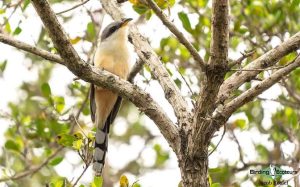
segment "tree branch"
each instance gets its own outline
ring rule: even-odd
[[[35,167],[33,167],[22,172],[18,173],[17,174],[10,177],[0,179],[0,182],[4,182],[10,180],[17,180],[21,178],[25,177],[29,175],[33,175],[34,174],[44,167],[44,166],[48,164],[49,161],[55,157],[58,153],[62,151],[64,147],[60,146],[57,150],[48,157],[44,162],[39,165]]]
[[[216,97],[219,91],[220,86],[222,83],[227,70],[228,54],[229,27],[229,7],[228,0],[213,0],[212,6],[212,37],[210,47],[210,52],[211,54],[204,78],[201,82],[201,88],[197,102],[197,105],[195,115],[195,123],[200,124],[199,122],[203,121],[202,119],[210,115],[214,111],[215,105],[214,105]]]
[[[150,45],[148,41],[145,37],[140,34],[136,26],[132,25],[130,31],[130,35],[132,39],[132,42],[139,57],[143,61],[149,66],[152,72],[151,72],[154,78],[158,79],[158,80],[164,91],[166,98],[172,106],[174,110],[175,114],[180,121],[185,121],[188,115],[187,114],[189,111],[187,102],[185,101],[180,92],[174,81],[170,77],[168,72],[160,61],[159,57],[157,55]],[[105,10],[113,19],[117,20],[121,20],[125,16],[120,9],[119,5],[114,1],[108,0],[100,0],[102,5]]]
[[[199,64],[201,69],[204,70],[205,70],[205,63],[204,61],[199,54],[192,44],[191,44],[183,34],[183,33],[179,31],[175,25],[170,21],[169,21],[167,17],[163,12],[157,5],[153,0],[145,0],[148,5],[155,13],[160,19],[167,28],[176,36],[180,43],[182,43],[190,53],[193,57],[195,61]]]
[[[140,58],[135,64],[128,76],[128,79],[127,80],[132,83],[134,78],[143,67],[144,63]]]
[[[56,15],[59,15],[67,12],[75,9],[87,3],[88,2],[90,1],[88,0],[86,0],[70,8],[56,13]]]
[[[117,93],[126,98],[136,105],[137,107],[154,121],[160,130],[163,135],[169,143],[171,147],[175,150],[176,140],[178,135],[178,131],[166,114],[158,104],[152,99],[150,95],[138,87],[133,85],[128,82],[109,72],[102,70],[102,71],[89,64],[82,61],[74,49],[66,36],[66,35],[49,4],[48,1],[32,0],[32,2],[36,10],[43,22],[53,42],[64,60],[65,64],[70,71],[83,80],[90,82],[94,84],[111,90]]]
[[[51,53],[47,51],[30,45],[17,40],[9,36],[0,33],[0,42],[13,46],[19,49],[23,50],[41,57],[47,60],[55,62],[60,64],[64,64],[65,63],[63,59],[58,55]]]
[[[215,104],[216,97],[219,91],[220,86],[224,79],[225,75],[227,71],[228,53],[229,27],[229,5],[228,0],[213,0],[212,5],[212,36],[210,50],[211,55],[208,64],[206,68],[204,77],[201,81],[200,92],[197,100],[197,104],[195,109],[194,122],[191,128],[191,138],[189,138],[189,149],[188,155],[193,157],[197,157],[196,155],[200,153],[200,157],[207,158],[207,145],[213,137],[209,135],[209,132],[214,131],[214,127],[210,118],[212,115],[216,107]]]
[[[300,48],[300,32],[298,32],[298,33],[291,37],[281,44],[276,47],[255,60],[247,65],[244,69],[264,69],[268,67],[270,67],[277,63],[281,58],[290,53]],[[218,95],[218,99],[217,103],[224,103],[225,100],[229,98],[230,94],[240,86],[247,81],[249,81],[256,77],[261,71],[243,71],[241,72],[237,72],[232,75],[221,85],[220,90]]]
[[[241,57],[231,63],[228,64],[228,67],[231,68],[236,65],[241,65],[241,64],[243,61],[244,60],[251,56],[255,53],[255,50],[251,50],[253,51],[245,52],[239,52],[243,55]]]
[[[300,104],[300,95],[298,95],[294,89],[296,89],[291,85],[290,85],[283,79],[281,83],[285,88],[291,98],[293,98],[296,102],[296,103]]]
[[[246,103],[252,100],[261,93],[269,88],[276,83],[286,75],[288,74],[295,69],[300,66],[300,56],[298,55],[296,59],[287,66],[286,67],[276,71],[270,76],[258,84],[251,88],[246,91],[231,101],[227,104],[225,104],[223,110],[220,112],[222,116],[228,117],[237,109],[242,106]]]
[[[213,0],[212,11],[212,38],[210,46],[210,55],[209,64],[222,64],[227,65],[228,58],[228,54],[229,32],[229,4],[228,0]]]

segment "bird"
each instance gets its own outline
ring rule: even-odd
[[[101,39],[97,46],[93,60],[93,63],[95,67],[103,69],[112,73],[118,76],[122,79],[127,79],[130,68],[130,53],[128,41],[128,33],[129,23],[133,18],[125,18],[120,21],[116,21],[109,24],[101,33]],[[123,99],[115,93],[107,89],[91,84],[90,91],[90,104],[91,118],[96,127],[93,158],[93,169],[96,176],[101,176],[105,161],[108,144],[108,135],[110,127],[114,120],[117,114]]]

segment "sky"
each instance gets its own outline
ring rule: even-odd
[[[23,81],[32,81],[38,78],[37,69],[27,70],[28,59],[24,59],[24,53],[6,45],[0,43],[0,62],[6,59],[8,60],[7,67],[2,78],[0,78],[0,86],[4,91],[0,91],[0,112],[8,112],[7,104],[11,101],[17,101],[21,94],[16,91]],[[143,140],[138,137],[132,137],[133,144],[129,145],[119,145],[112,142],[109,146],[107,158],[111,166],[115,168],[121,168],[129,161],[136,158],[139,150],[144,149],[142,153],[142,158],[146,164],[151,165],[154,161],[155,152],[149,147],[144,148]],[[131,182],[138,180],[143,187],[177,186],[180,179],[180,173],[175,155],[171,152],[171,157],[165,169],[161,170],[148,171],[137,178],[130,174],[126,174]],[[17,24],[21,16],[23,32],[15,38],[27,43],[34,45],[41,28],[41,22],[35,13],[33,7],[29,6],[24,17],[19,9],[10,20],[13,29]],[[209,166],[212,168],[217,167],[224,160],[229,163],[235,163],[238,159],[238,149],[236,144],[229,139],[228,135],[226,135],[215,153],[210,158]],[[57,65],[49,82],[53,95],[62,95],[66,94],[66,85],[73,81],[74,75],[68,71],[64,66]],[[252,129],[248,131],[238,131],[238,136],[242,146],[247,148],[247,158],[251,160],[256,158],[254,149],[252,142],[265,142],[270,149],[273,145],[268,142],[268,135],[261,135],[256,130]],[[71,179],[74,177],[79,176],[82,171],[82,165],[80,165],[80,159],[76,152],[70,151],[66,154],[66,159],[54,169],[61,175]],[[159,46],[160,39],[169,35],[169,32],[155,16],[147,24],[139,25],[140,31],[151,39],[151,44],[154,48]],[[152,81],[148,86],[142,82],[142,77],[138,76],[135,80],[135,83],[150,93],[154,100],[160,103],[171,119],[175,121],[175,116],[169,103],[162,96],[163,92],[157,81]],[[82,8],[78,8],[66,14],[74,14],[74,19],[63,25],[66,31],[72,38],[82,34],[86,27],[80,28],[77,26],[86,25],[90,18],[84,13]],[[267,126],[271,125],[271,116],[280,106],[278,103],[270,101],[264,101],[263,104],[265,115],[263,123]],[[146,125],[154,134],[161,137],[154,140],[159,142],[166,151],[170,149],[166,141],[162,138],[158,129],[152,121],[145,117],[144,119]],[[281,92],[279,86],[275,85],[259,97],[266,98],[276,99]],[[129,3],[124,3],[122,7],[127,17],[131,17],[137,19],[138,15],[133,12]],[[186,34],[179,23],[176,12],[182,8],[175,7],[171,9],[171,15],[170,19],[174,19],[175,24],[178,25],[180,30]],[[116,133],[122,134],[127,126],[119,119],[117,119],[113,128],[118,129]],[[10,122],[0,118],[0,137],[2,137]],[[92,171],[90,167],[80,182],[89,183],[92,179]],[[99,0],[90,0],[85,6],[88,8],[100,7]],[[61,5],[56,5],[52,7],[57,12],[66,9],[72,5],[66,3]],[[243,119],[247,120],[245,114],[239,114],[231,117],[229,121],[233,121],[237,119]],[[75,48],[81,56],[82,44],[75,44]],[[232,52],[228,55],[235,59],[239,57],[239,52]],[[103,24],[106,25],[112,21],[109,16],[105,16]],[[213,143],[217,143],[223,131],[219,131],[217,137],[213,139]],[[70,106],[75,102],[71,99],[67,99],[66,104]],[[238,51],[245,51],[245,46],[241,44]],[[184,95],[188,93],[187,87],[184,87],[182,91]],[[4,146],[4,139],[0,138],[0,146]],[[293,149],[292,145],[286,145],[286,149]],[[247,181],[242,187],[251,186]],[[278,45],[279,41],[273,41],[274,46]],[[85,49],[91,46],[84,44]],[[192,24],[193,15],[190,15]],[[136,56],[133,54],[133,63]],[[71,165],[79,165],[75,168]],[[30,28],[34,24],[34,29]],[[146,75],[150,79],[150,74]],[[197,90],[199,88],[195,87],[193,89]],[[179,75],[173,75],[179,77]]]

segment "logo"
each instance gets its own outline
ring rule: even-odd
[[[256,170],[250,169],[250,175],[257,175],[258,177],[259,186],[260,185],[266,186],[269,185],[288,185],[288,181],[282,179],[284,175],[294,175],[298,173],[298,171],[290,170],[285,170],[272,164],[270,164],[270,166],[266,168],[260,170]]]

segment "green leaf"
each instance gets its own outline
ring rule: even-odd
[[[119,183],[120,183],[120,187],[129,187],[129,183],[128,178],[124,175],[123,174],[120,178]]]
[[[151,20],[150,19],[152,16],[153,12],[154,11],[150,10],[146,12],[145,16],[147,20]]]
[[[142,186],[138,183],[136,182],[130,187],[140,187]]]
[[[0,70],[1,72],[0,73],[3,73],[5,70],[7,64],[7,60],[6,60],[1,63],[0,64]]]
[[[48,83],[43,83],[41,87],[42,92],[43,96],[48,97],[52,96],[51,95],[51,89]]]
[[[58,179],[53,180],[53,182],[51,182],[51,185],[50,183],[51,187],[65,187],[66,186],[65,181],[65,179],[63,178]]]
[[[214,183],[210,186],[213,187],[221,187],[221,184],[219,183]]]
[[[87,25],[87,35],[90,40],[94,40],[96,36],[96,32],[95,25],[94,26],[93,22],[89,22]]]
[[[102,187],[103,183],[103,178],[98,176],[95,176],[93,182],[91,183],[91,187]]]
[[[133,7],[134,11],[135,11],[139,14],[143,14],[147,12],[148,8],[146,6],[142,5],[133,5]]]
[[[61,114],[65,106],[65,101],[64,97],[58,96],[57,96],[53,98],[56,111]]]
[[[256,148],[257,151],[261,157],[262,160],[264,160],[268,158],[269,151],[268,150],[266,147],[260,144],[261,145],[257,145]]]
[[[163,150],[159,144],[155,144],[153,148],[155,150],[156,154],[156,158],[155,165],[157,166],[161,166],[169,159],[169,155],[168,152]]]
[[[21,9],[22,9],[23,12],[28,6],[30,2],[30,0],[25,0],[23,3],[23,5]]]
[[[5,26],[5,30],[7,33],[11,33],[11,27],[9,22],[6,18],[5,20],[6,22]]]
[[[180,79],[176,78],[174,81],[178,88],[181,89],[181,87],[182,83]]]
[[[294,10],[295,8],[299,7],[300,1],[300,0],[293,0],[291,6]]]
[[[76,150],[80,150],[83,144],[83,139],[78,139],[80,140],[77,140],[73,142],[73,146],[72,147]]]
[[[222,170],[222,168],[210,168],[209,171],[209,173],[215,173],[223,171]]]
[[[59,165],[57,164],[61,163],[64,158],[62,157],[57,157],[53,159],[49,162],[49,165],[54,166]]]
[[[0,9],[0,14],[3,14],[7,11],[5,9]]]
[[[191,24],[187,14],[183,12],[179,12],[178,15],[179,19],[180,19],[185,30],[191,33],[193,30],[191,26]]]
[[[234,123],[235,126],[243,130],[246,129],[247,126],[246,121],[247,120],[241,119],[237,119]]]
[[[13,150],[19,152],[20,151],[20,147],[17,143],[12,140],[7,140],[5,144],[5,148],[9,150]]]
[[[72,147],[73,146],[73,142],[77,139],[73,136],[68,134],[61,134],[57,136],[57,140],[58,144],[69,147]]]
[[[155,1],[157,4],[161,9],[165,9],[169,7],[171,7],[175,4],[175,0],[155,0]]]
[[[22,31],[22,30],[19,26],[14,30],[13,35],[17,35],[21,33]]]

